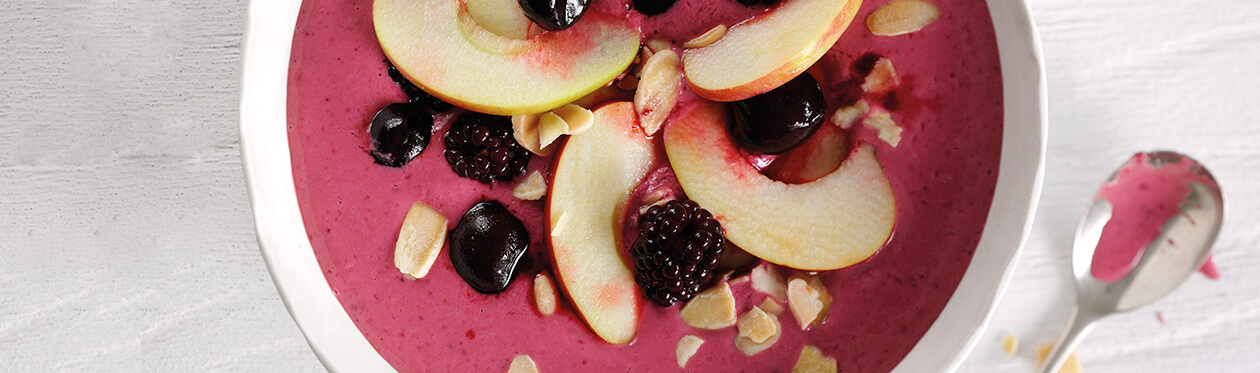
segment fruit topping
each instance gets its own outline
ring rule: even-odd
[[[864,125],[878,131],[878,137],[890,145],[895,148],[898,144],[901,138],[902,128],[895,123],[888,112],[881,110],[877,110],[872,113],[863,120]]]
[[[682,73],[679,56],[671,50],[665,49],[651,54],[643,65],[641,74],[634,97],[634,106],[639,118],[640,125],[649,136],[657,132],[677,103]]]
[[[523,200],[538,200],[546,194],[547,186],[545,179],[539,171],[534,171],[523,181],[514,188],[512,193],[515,198]]]
[[[634,9],[635,8],[641,13],[651,16],[663,13],[675,4],[677,0],[633,0]]]
[[[751,285],[753,289],[771,296],[775,299],[782,300],[787,300],[787,290],[785,282],[783,278],[774,266],[768,263],[764,263],[754,268],[750,271]]]
[[[533,287],[535,303],[537,309],[542,315],[547,316],[554,314],[557,308],[557,292],[551,278],[545,271],[535,276]]]
[[[724,36],[727,30],[727,26],[723,24],[719,24],[706,32],[682,44],[684,48],[699,48],[710,45],[717,42],[719,40]]]
[[[782,334],[781,325],[777,317],[769,315],[758,307],[754,307],[739,318],[740,330],[734,340],[735,347],[749,357],[765,350],[777,343]],[[755,339],[763,339],[758,341]]]
[[[717,330],[735,325],[737,321],[736,306],[734,296],[727,282],[721,282],[716,285],[699,293],[683,307],[679,314],[684,323],[694,328],[706,330]]]
[[[940,17],[940,10],[930,2],[923,0],[894,0],[879,7],[866,18],[866,25],[873,34],[883,36],[892,36],[910,33],[920,30]]]
[[[513,215],[501,204],[495,201],[484,201],[475,205],[466,212],[458,224],[450,233],[450,253],[452,264],[461,277],[476,290],[483,293],[498,293],[506,288],[515,275],[518,262],[522,258],[530,243],[529,234],[522,222]]]
[[[520,0],[519,3],[526,16],[543,28],[550,31],[555,31],[567,29],[575,24],[584,14],[589,6],[591,0]]]
[[[787,290],[788,303],[795,318],[803,331],[811,326],[821,324],[825,315],[829,310],[832,302],[832,298],[821,281],[817,276],[795,276],[788,281]]]
[[[676,349],[676,356],[677,362],[680,368],[685,368],[687,363],[697,352],[704,342],[704,340],[697,336],[693,335],[686,335],[679,340]]]
[[[837,361],[834,358],[823,356],[821,350],[814,346],[806,345],[802,350],[795,365],[792,370],[792,373],[836,373],[838,369]]]
[[[369,126],[369,134],[372,140],[370,153],[378,164],[393,167],[401,167],[419,155],[428,145],[430,140],[434,118],[432,114],[422,109],[418,105],[409,103],[396,103],[385,106],[374,117]]]
[[[871,70],[866,76],[864,81],[861,86],[864,91],[870,93],[881,93],[889,91],[899,85],[900,81],[892,62],[886,58],[881,58],[876,61]]]
[[[460,176],[487,184],[497,180],[510,180],[516,176],[524,173],[531,155],[529,151],[519,145],[514,137],[510,119],[506,117],[470,112],[463,114],[454,122],[444,138],[445,150],[445,158],[455,172]]]
[[[539,371],[534,361],[530,356],[523,354],[516,356],[513,358],[507,371],[509,373],[538,373]]]
[[[811,74],[802,74],[783,85],[770,91],[732,104],[733,121],[730,126],[730,132],[736,143],[746,150],[764,154],[778,154],[798,146],[817,130],[823,122],[826,103],[821,88]]]
[[[390,77],[408,97],[410,102],[424,106],[440,112],[446,111],[454,106],[437,98],[429,94],[406,78],[396,67],[387,60],[387,72]]]
[[[631,249],[636,274],[635,278],[646,296],[662,306],[672,306],[675,302],[690,300],[711,278],[726,244],[723,230],[719,222],[708,212],[692,201],[681,202],[674,200],[661,205],[652,207],[638,220],[640,234]]]
[[[447,218],[420,201],[412,205],[403,222],[395,248],[394,264],[401,272],[416,278],[421,278],[426,276],[443,246],[447,232]]]

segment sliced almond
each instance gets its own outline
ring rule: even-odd
[[[688,49],[699,48],[714,44],[724,36],[727,30],[727,26],[723,24],[719,24],[702,34],[684,43],[683,47]]]
[[[515,198],[522,200],[538,200],[546,194],[547,186],[545,179],[539,171],[534,171],[513,189],[512,193]]]
[[[521,146],[535,154],[542,156],[549,156],[554,152],[555,147],[544,147],[540,145],[539,128],[539,118],[542,114],[529,114],[525,115],[518,115],[512,116],[513,131],[514,137]]]
[[[787,288],[784,279],[778,272],[777,268],[768,263],[764,263],[752,269],[750,273],[751,285],[753,289],[771,296],[779,300],[787,300]]]
[[[537,366],[531,357],[524,354],[514,356],[507,371],[509,373],[539,373]]]
[[[663,39],[655,38],[646,40],[643,46],[647,47],[652,54],[657,53],[661,51],[671,49],[671,46],[669,42]]]
[[[545,148],[550,146],[557,139],[569,131],[567,123],[558,115],[553,112],[543,113],[539,118],[538,123],[539,140],[541,147]]]
[[[831,119],[832,123],[844,129],[848,129],[869,111],[869,104],[864,100],[860,100],[850,106],[838,109],[832,114]]]
[[[787,291],[788,304],[799,326],[804,330],[811,326],[821,324],[832,303],[832,298],[819,277],[812,275],[798,275],[793,276],[788,280]]]
[[[652,55],[643,66],[643,72],[634,99],[634,106],[640,121],[640,125],[649,136],[655,134],[676,104],[682,73],[680,66],[681,62],[679,56],[671,50],[662,50]]]
[[[562,213],[556,220],[550,233],[551,236],[555,237],[559,235],[563,230],[567,226],[568,218],[567,214]]]
[[[634,75],[628,75],[621,78],[615,83],[618,88],[625,90],[632,91],[636,89],[640,81],[639,77]]]
[[[421,278],[426,276],[435,260],[442,249],[447,231],[447,219],[434,209],[421,202],[417,202],[412,205],[405,218],[401,227],[395,249],[394,264],[401,272],[416,278]]]
[[[1018,343],[1019,341],[1017,337],[1011,334],[1007,334],[1003,337],[1002,344],[1002,348],[1008,355],[1013,356],[1017,354],[1019,345]]]
[[[873,34],[883,36],[892,36],[906,34],[920,30],[940,17],[940,10],[930,2],[923,0],[894,0],[879,7],[866,18],[866,25]]]
[[[776,301],[772,298],[766,298],[762,303],[757,306],[766,312],[774,315],[778,315],[782,314],[785,309]]]
[[[703,291],[698,294],[684,306],[680,312],[680,316],[685,323],[694,328],[706,330],[717,330],[735,325],[737,320],[736,316],[735,301],[732,291],[726,281]]]
[[[774,317],[755,305],[754,307],[744,314],[739,317],[737,321],[738,335],[742,337],[746,337],[755,343],[763,343],[772,336],[778,333],[779,324],[773,321]]]
[[[1082,372],[1082,367],[1075,355],[1075,352],[1072,352],[1064,364],[1059,370],[1058,373],[1078,373]],[[1053,348],[1053,344],[1046,344],[1038,347],[1037,350],[1037,367],[1042,365]]]
[[[536,308],[542,315],[547,316],[554,314],[557,308],[557,292],[550,276],[545,272],[541,272],[535,276],[533,287]]]
[[[876,110],[863,120],[864,125],[878,131],[878,137],[890,145],[895,148],[899,143],[903,129],[894,122],[888,112],[881,110]]]
[[[816,347],[807,345],[802,350],[795,365],[792,370],[792,373],[834,373],[838,371],[838,366],[837,361],[833,358],[824,356],[821,351]]]
[[[576,135],[581,133],[588,129],[593,125],[594,119],[594,115],[592,111],[580,106],[572,104],[567,104],[551,111],[565,122],[567,130],[564,134],[571,135]]]
[[[685,368],[687,363],[697,352],[704,342],[700,337],[693,335],[686,335],[679,340],[676,349],[676,357],[679,368]]]
[[[771,347],[778,341],[782,334],[781,325],[776,317],[768,317],[774,326],[775,333],[760,343],[753,341],[749,336],[737,335],[734,340],[734,345],[747,356],[751,356],[761,352]]]
[[[886,58],[880,58],[873,66],[872,70],[866,77],[861,87],[865,92],[872,93],[881,93],[889,91],[899,85],[900,81],[894,66],[890,60]]]

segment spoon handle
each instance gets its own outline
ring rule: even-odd
[[[1063,366],[1067,359],[1083,339],[1086,334],[1093,329],[1095,322],[1104,315],[1096,312],[1085,311],[1077,304],[1073,309],[1068,321],[1067,329],[1062,334],[1045,360],[1041,370],[1042,373],[1051,373],[1056,372]]]

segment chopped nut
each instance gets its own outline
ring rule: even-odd
[[[437,211],[421,202],[416,202],[410,208],[402,224],[396,244],[394,256],[394,264],[401,272],[416,278],[425,277],[441,250],[447,233],[447,219]]]
[[[540,114],[528,114],[526,115],[518,115],[512,116],[513,132],[514,137],[521,146],[537,155],[544,156],[550,156],[556,147],[544,147],[540,145],[539,126],[539,120]]]
[[[568,220],[568,215],[562,212],[552,225],[552,228],[550,234],[553,238],[554,237],[558,236],[563,230],[567,224]]]
[[[541,272],[535,276],[533,289],[534,293],[535,303],[538,310],[542,315],[547,316],[554,314],[557,307],[557,292],[549,275],[545,272]]]
[[[774,345],[779,339],[782,334],[781,325],[776,317],[768,317],[769,321],[773,324],[774,332],[770,337],[759,343],[747,336],[741,335],[737,335],[734,340],[735,347],[749,357],[763,351]]]
[[[1072,352],[1064,364],[1059,370],[1058,373],[1078,373],[1082,372],[1082,367],[1076,357],[1075,352]],[[1053,348],[1053,344],[1046,344],[1038,347],[1037,352],[1037,365],[1040,366],[1044,363],[1048,355]]]
[[[680,316],[685,323],[694,328],[708,330],[716,330],[732,326],[736,324],[735,300],[729,286],[725,281],[703,291],[698,294],[684,306],[680,312]]]
[[[842,108],[836,110],[831,117],[832,123],[844,129],[848,129],[869,111],[869,106],[865,100],[860,100],[850,106]]]
[[[785,309],[776,301],[772,298],[766,298],[758,307],[768,313],[775,315],[780,315]]]
[[[548,147],[562,135],[568,132],[568,124],[554,112],[547,112],[540,116],[538,121],[540,145],[544,148]]]
[[[633,101],[635,110],[639,117],[641,126],[648,135],[655,134],[675,106],[678,97],[679,83],[682,79],[681,62],[679,56],[671,50],[662,50],[652,55],[643,66],[643,72]]]
[[[631,92],[637,85],[637,80],[635,85],[625,89],[621,88],[614,84],[612,84],[599,88],[576,100],[570,103],[589,109],[591,109],[608,102],[617,101],[630,101],[633,97],[633,92]]]
[[[803,331],[810,326],[821,324],[824,315],[829,311],[832,301],[831,296],[818,276],[804,275],[795,275],[788,281],[787,290],[788,303],[795,318]]]
[[[714,44],[723,37],[727,30],[727,26],[723,24],[719,24],[706,32],[682,44],[684,48],[699,48]]]
[[[903,129],[894,122],[888,112],[881,110],[876,110],[864,119],[863,124],[868,127],[878,130],[878,134],[879,138],[895,148],[899,143]]]
[[[750,273],[751,281],[751,285],[753,289],[769,295],[779,300],[787,300],[787,289],[783,278],[774,266],[768,263],[764,263],[752,269]]]
[[[576,135],[581,133],[588,129],[593,125],[594,119],[594,115],[592,111],[580,106],[572,104],[567,104],[551,111],[562,119],[566,124],[567,130],[564,134],[571,135]]]
[[[638,85],[640,80],[638,76],[632,75],[627,75],[616,81],[616,86],[621,89],[628,90],[635,90]]]
[[[838,371],[838,366],[837,361],[833,358],[824,356],[821,351],[816,347],[807,345],[802,350],[795,365],[792,370],[793,373],[834,373]]]
[[[643,45],[648,48],[651,54],[657,53],[661,51],[671,49],[670,43],[665,40],[657,38],[653,38],[647,40]]]
[[[899,85],[900,81],[894,66],[890,60],[886,58],[880,58],[873,67],[871,72],[867,75],[861,87],[865,92],[872,93],[881,93],[889,91]]]
[[[930,2],[923,0],[894,0],[879,7],[867,17],[866,24],[869,30],[875,35],[888,36],[900,35],[917,31],[936,20],[940,17],[940,10]]]
[[[546,194],[547,186],[545,179],[539,171],[533,171],[525,180],[520,183],[513,189],[512,193],[515,198],[522,200],[538,200]]]
[[[539,371],[535,363],[530,356],[523,354],[514,357],[511,362],[507,373],[538,373]]]
[[[1007,334],[1003,337],[1002,344],[1002,348],[1008,355],[1013,356],[1017,354],[1019,345],[1018,344],[1019,341],[1017,337],[1011,334]]]
[[[779,332],[778,328],[778,324],[771,320],[776,317],[770,315],[760,308],[755,306],[737,319],[738,336],[749,338],[752,342],[759,343],[763,343],[771,337]]]
[[[702,339],[694,335],[686,335],[679,340],[676,349],[676,356],[677,362],[680,368],[684,368],[689,360],[693,357],[704,342]]]

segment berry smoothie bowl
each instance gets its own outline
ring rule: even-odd
[[[1044,151],[1044,86],[1035,34],[1023,4],[1014,0],[308,0],[252,3],[242,103],[242,147],[261,247],[278,289],[320,360],[332,370],[407,371],[939,371],[955,367],[981,334],[1029,227],[1038,192]]]

